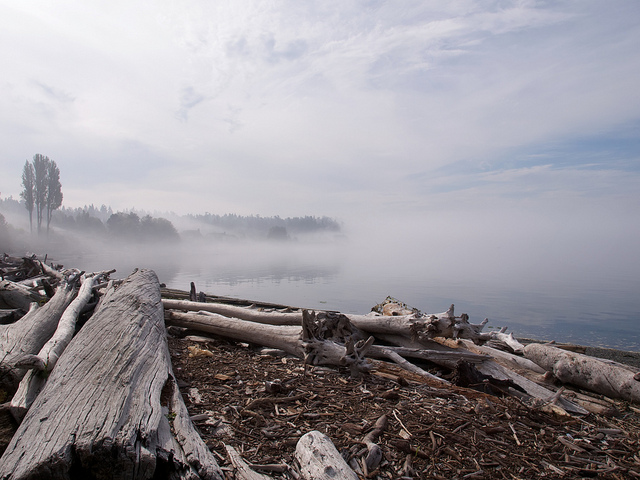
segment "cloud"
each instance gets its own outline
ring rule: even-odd
[[[46,153],[60,164],[67,203],[97,192],[105,199],[88,199],[83,203],[131,202],[131,206],[154,209],[161,204],[174,211],[210,211],[288,215],[313,214],[368,218],[376,211],[387,215],[400,210],[421,216],[439,208],[460,212],[480,202],[505,210],[528,203],[547,209],[551,198],[574,205],[574,197],[636,205],[638,176],[637,122],[640,118],[640,95],[634,81],[640,76],[639,29],[634,23],[640,8],[631,2],[583,2],[579,4],[525,1],[489,2],[363,2],[208,2],[193,0],[179,4],[160,2],[147,9],[136,3],[116,1],[108,9],[91,5],[31,3],[0,5],[0,49],[0,61],[7,67],[0,76],[0,135],[7,172],[0,180],[0,192],[17,195],[21,165],[36,152]]]

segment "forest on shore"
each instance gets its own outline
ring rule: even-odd
[[[193,242],[207,243],[212,242],[237,242],[245,240],[285,241],[297,241],[309,237],[331,239],[341,236],[342,225],[333,218],[311,216],[282,218],[278,216],[263,217],[259,215],[217,214],[210,213],[181,215],[170,212],[150,212],[134,209],[114,212],[111,207],[104,205],[98,207],[92,204],[77,208],[62,207],[52,212],[50,230],[47,234],[48,239],[71,236],[124,242],[135,244]],[[23,202],[10,197],[0,200],[0,251],[9,251],[35,237],[29,230],[29,215]]]

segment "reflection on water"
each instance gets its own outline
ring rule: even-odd
[[[207,293],[310,308],[335,310],[347,313],[366,313],[389,294],[427,313],[442,312],[454,302],[458,314],[467,312],[474,324],[488,317],[490,329],[506,326],[517,336],[618,348],[640,351],[640,297],[640,282],[633,276],[600,268],[596,276],[574,269],[568,272],[555,271],[549,276],[550,266],[538,261],[539,265],[522,265],[523,260],[518,258],[518,268],[505,268],[510,258],[503,258],[495,264],[452,262],[445,248],[440,249],[442,256],[418,257],[413,250],[374,251],[360,248],[354,244],[262,244],[244,243],[236,245],[223,244],[207,247],[187,247],[150,250],[146,248],[102,248],[99,253],[74,252],[61,256],[63,263],[90,271],[117,268],[116,277],[124,277],[136,267],[153,268],[166,286],[186,290],[193,281],[199,290]]]

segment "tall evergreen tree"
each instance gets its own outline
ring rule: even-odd
[[[25,208],[29,211],[30,229],[31,233],[33,233],[33,212],[35,201],[35,175],[33,165],[27,160],[24,165],[22,177],[23,191],[19,194],[25,203]]]

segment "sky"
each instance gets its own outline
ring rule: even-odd
[[[37,152],[48,156],[59,165],[65,207],[108,204],[115,210],[135,208],[154,212],[328,216],[376,229],[389,220],[395,233],[410,233],[414,222],[434,236],[501,233],[523,229],[523,241],[531,234],[547,238],[561,231],[568,240],[573,234],[617,239],[631,246],[640,235],[640,2],[624,0],[536,1],[374,1],[133,1],[87,2],[62,0],[20,2],[0,0],[0,195],[19,197],[23,164]]]

